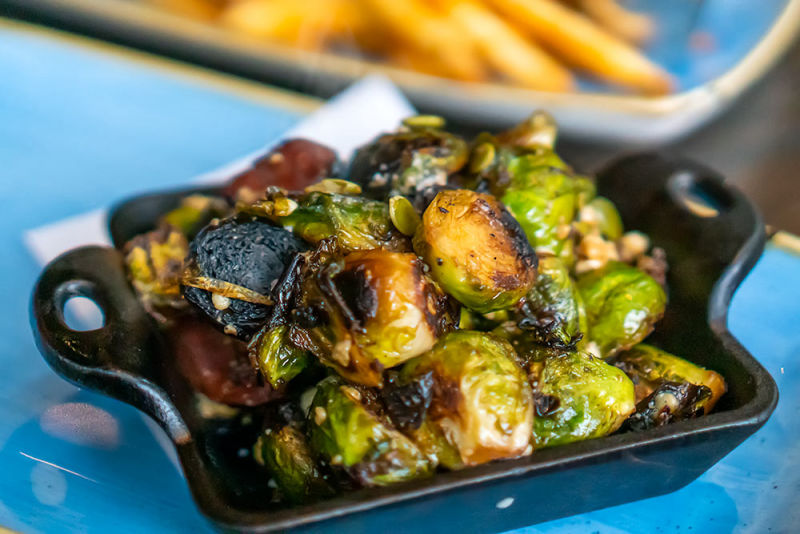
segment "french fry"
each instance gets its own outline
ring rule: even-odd
[[[615,84],[648,94],[663,94],[669,92],[672,86],[672,81],[668,74],[631,46],[602,29],[589,19],[558,3],[548,0],[488,0],[496,9],[528,31],[533,38],[569,63]]]
[[[148,0],[148,2],[177,14],[200,20],[209,21],[214,19],[224,7],[224,1],[204,0]]]
[[[615,0],[579,0],[579,4],[586,14],[614,34],[634,44],[640,44],[651,38],[655,30],[653,21],[649,16],[631,11],[622,6]]]
[[[449,16],[473,39],[479,52],[491,66],[505,77],[520,85],[530,88],[547,91],[570,91],[573,86],[573,78],[567,69],[536,45],[528,41],[502,19],[481,5],[468,0],[441,0],[440,3]]]
[[[467,81],[484,80],[485,68],[475,52],[473,43],[448,20],[438,14],[422,0],[360,0],[361,3],[385,33],[404,45],[414,49],[416,53],[430,58],[426,62],[431,65],[438,65],[439,74]]]

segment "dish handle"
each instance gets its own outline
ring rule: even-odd
[[[110,247],[90,246],[72,250],[58,257],[45,267],[34,289],[31,306],[31,321],[37,344],[49,365],[61,376],[74,383],[106,394],[143,410],[159,422],[174,442],[180,443],[190,439],[186,425],[159,381],[161,374],[160,363],[151,356],[164,353],[158,346],[161,342],[150,318],[140,304],[127,280],[120,253]],[[94,302],[103,313],[103,323],[99,328],[83,331],[73,329],[66,323],[64,311],[66,303],[74,297],[84,297]]]

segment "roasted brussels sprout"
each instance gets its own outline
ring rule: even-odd
[[[311,357],[308,352],[293,345],[290,339],[289,331],[292,326],[280,325],[274,327],[264,326],[251,340],[248,346],[249,353],[266,382],[274,388],[278,388],[284,385],[308,367],[311,362]]]
[[[635,399],[633,383],[625,374],[615,367],[585,352],[564,352],[529,364],[529,375],[533,388],[533,394],[536,413],[533,424],[533,440],[535,448],[551,446],[604,436],[618,429],[635,408]]]
[[[652,346],[642,343],[618,355],[612,360],[613,364],[624,371],[632,380],[636,389],[637,413],[632,417],[631,426],[636,429],[658,426],[672,421],[694,417],[711,411],[718,400],[727,390],[726,384],[722,376],[715,372],[704,368]]]
[[[267,187],[273,186],[292,191],[301,191],[306,187],[324,178],[337,175],[339,164],[336,154],[332,149],[309,140],[301,139],[293,139],[285,142],[254,163],[253,168],[236,177],[223,191],[226,196],[242,201],[251,202],[263,197]]]
[[[367,397],[368,391],[348,385],[339,377],[330,376],[318,384],[309,412],[308,419],[311,448],[333,466],[340,466],[362,486],[378,486],[425,476],[432,472],[433,467],[428,459],[410,439],[389,425],[372,407]]]
[[[358,149],[353,157],[349,171],[349,179],[361,185],[366,195],[381,200],[388,200],[391,196],[400,195],[405,196],[413,202],[425,197],[424,193],[429,189],[446,185],[448,176],[460,170],[468,160],[468,148],[466,142],[461,138],[438,128],[438,124],[428,121],[418,121],[409,128],[393,133],[382,135],[370,143]],[[414,202],[421,210],[425,207],[418,202]]]
[[[569,267],[574,262],[573,251],[574,242],[571,225],[579,208],[583,198],[591,188],[591,183],[588,179],[573,175],[566,169],[542,164],[540,155],[526,155],[514,159],[508,163],[507,169],[510,176],[510,183],[501,199],[521,225],[529,241],[537,252],[559,256]]]
[[[231,208],[224,199],[206,195],[194,194],[183,198],[178,206],[166,214],[163,218],[163,222],[175,228],[184,234],[188,239],[192,239],[201,229],[215,218],[223,218],[230,214]]]
[[[587,332],[587,318],[582,300],[566,266],[557,257],[547,256],[539,259],[538,276],[535,284],[520,307],[520,317],[518,324],[521,329],[531,331],[534,340],[538,343],[563,347],[574,346]]]
[[[629,348],[643,340],[653,329],[654,325],[663,315],[666,304],[666,294],[660,285],[651,277],[637,268],[618,262],[609,262],[604,268],[591,271],[579,277],[577,285],[585,305],[588,319],[590,341],[596,344],[600,356],[609,357],[621,350]]]
[[[269,296],[272,286],[281,274],[293,254],[306,248],[304,243],[286,231],[259,220],[228,219],[205,227],[191,243],[187,270],[181,280],[185,297],[217,323],[225,328],[225,332],[247,338],[268,318],[271,301]]]
[[[267,429],[260,435],[253,448],[253,456],[256,461],[267,468],[281,491],[291,503],[300,503],[333,495],[335,490],[327,481],[315,459],[304,434],[300,429],[292,425],[287,425],[277,430]]]
[[[316,348],[315,353],[326,364],[351,381],[370,386],[381,386],[383,382],[382,369],[395,366],[430,349],[441,334],[455,326],[455,315],[449,300],[424,273],[422,264],[413,253],[400,253],[377,249],[369,251],[354,252],[345,257],[342,266],[323,271],[318,281],[319,288],[328,322],[312,329],[310,334]]]
[[[503,206],[492,196],[465,190],[441,191],[424,212],[421,223],[414,237],[414,249],[430,267],[432,275],[444,290],[466,306],[478,312],[485,313],[511,307],[531,289],[536,276],[537,258],[519,225]]]
[[[432,400],[426,418],[440,430],[450,445],[457,449],[462,462],[466,465],[475,465],[496,459],[516,457],[529,453],[529,444],[533,420],[530,386],[523,371],[516,362],[513,347],[506,341],[486,333],[470,331],[455,331],[444,336],[431,351],[406,363],[401,370],[401,380],[407,383],[432,373],[434,383]]]
[[[299,237],[315,245],[324,239],[333,238],[342,252],[380,248],[395,250],[409,250],[408,241],[392,224],[387,203],[361,197],[315,191],[293,198],[280,191],[274,190],[269,192],[266,199],[243,208],[252,214],[264,216],[292,231]]]
[[[620,215],[615,206],[611,201],[604,197],[596,197],[582,207],[579,213],[579,221],[576,225],[579,231],[583,234],[598,233],[608,240],[614,241],[622,237],[624,228]]]
[[[180,292],[180,279],[185,259],[189,251],[189,246],[183,233],[168,225],[163,225],[157,230],[136,236],[125,245],[125,262],[130,280],[144,307],[158,318],[162,317],[154,308],[165,306],[180,308],[185,305]]]

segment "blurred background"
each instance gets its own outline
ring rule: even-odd
[[[560,150],[576,167],[589,172],[619,153],[648,148],[679,152],[708,164],[742,187],[762,209],[770,225],[799,232],[798,196],[792,170],[800,167],[797,153],[800,104],[795,96],[800,73],[800,50],[793,45],[800,21],[798,1],[785,0],[473,0],[1,0],[0,13],[99,37],[326,99],[368,72],[389,75],[421,111],[442,114],[463,133],[508,126],[539,107],[553,113],[561,128]]]

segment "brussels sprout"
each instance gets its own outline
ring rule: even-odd
[[[180,286],[180,278],[185,258],[189,251],[189,246],[183,233],[169,226],[162,226],[157,230],[136,236],[125,245],[125,262],[131,282],[145,308],[158,317],[161,317],[153,308],[164,306],[181,307],[186,303],[181,299]]]
[[[328,322],[312,329],[310,333],[317,348],[314,352],[326,364],[351,381],[372,386],[381,386],[383,381],[382,371],[428,351],[440,335],[454,326],[455,318],[449,300],[424,273],[422,264],[413,253],[400,253],[377,249],[352,253],[344,258],[343,266],[325,270],[318,283]]]
[[[682,383],[663,381],[652,391],[652,393],[637,403],[636,412],[627,419],[625,426],[629,429],[635,431],[640,431],[677,421],[696,417],[705,413],[703,405],[711,398],[712,393],[708,387],[687,382]]]
[[[535,448],[551,446],[604,436],[618,429],[635,408],[635,399],[633,383],[622,371],[585,352],[578,351],[564,353],[530,364],[529,375],[533,386],[536,414],[533,425],[533,440]]]
[[[509,164],[508,170],[512,177],[510,186],[502,197],[502,201],[519,222],[528,239],[536,251],[561,257],[569,267],[573,261],[573,247],[574,243],[571,226],[578,208],[578,196],[576,187],[576,179],[560,169],[531,163],[527,158],[517,158]]]
[[[291,327],[286,325],[280,325],[275,327],[264,326],[251,340],[248,346],[248,350],[252,360],[256,363],[258,369],[266,381],[274,388],[278,388],[284,385],[307,368],[310,363],[310,356],[308,352],[293,345],[289,338],[289,331]]]
[[[513,348],[508,342],[489,334],[471,331],[455,331],[444,336],[430,352],[406,363],[401,370],[401,378],[406,383],[432,372],[434,383],[432,400],[426,418],[440,430],[450,445],[457,449],[462,462],[466,465],[475,465],[496,459],[516,457],[529,453],[529,443],[533,420],[530,386],[523,371],[516,362]]]
[[[334,491],[325,479],[301,430],[290,424],[278,430],[267,429],[260,435],[253,448],[253,456],[256,461],[267,468],[278,486],[282,492],[290,502],[297,503],[333,495]]]
[[[609,262],[604,268],[591,271],[578,278],[577,285],[586,307],[589,326],[590,340],[597,345],[600,355],[608,357],[621,350],[629,348],[643,340],[653,329],[654,324],[660,319],[664,312],[666,304],[666,294],[660,285],[651,277],[637,268],[618,262]]]
[[[213,219],[226,217],[232,210],[224,199],[207,195],[193,194],[183,198],[178,206],[166,214],[163,218],[163,222],[175,228],[191,239],[206,225]]]
[[[462,469],[465,466],[458,448],[449,442],[441,427],[429,419],[425,419],[422,423],[420,427],[415,429],[411,429],[406,432],[431,463],[452,470]]]
[[[587,333],[587,320],[583,303],[568,270],[558,258],[551,256],[540,258],[536,283],[520,308],[521,317],[518,322],[520,328],[531,331],[536,342],[563,347],[574,345]]]
[[[554,147],[557,135],[557,126],[552,116],[544,111],[538,110],[533,113],[522,122],[510,129],[497,135],[497,142],[502,145],[519,147],[532,149],[541,148],[547,148],[551,149]]]
[[[225,332],[248,339],[264,322],[271,311],[271,289],[294,254],[306,248],[304,243],[286,231],[259,220],[229,219],[209,225],[203,229],[191,243],[187,269],[181,280],[185,297],[218,324],[225,328]]]
[[[369,250],[381,247],[394,250],[408,250],[408,241],[394,226],[390,218],[389,208],[386,203],[361,197],[314,191],[295,198],[288,197],[281,191],[273,190],[268,193],[267,198],[248,206],[238,207],[251,214],[263,216],[293,231],[295,235],[314,245],[327,238],[334,238],[341,251]]]
[[[338,376],[330,376],[319,383],[309,411],[308,420],[311,447],[333,466],[340,466],[362,486],[378,486],[425,476],[432,472],[433,467],[428,459],[410,439],[391,427],[368,406],[367,391],[348,385]]]
[[[353,157],[349,172],[349,179],[361,185],[366,195],[381,200],[388,200],[391,196],[400,195],[408,197],[413,202],[422,196],[425,191],[432,188],[444,186],[447,182],[448,176],[460,170],[468,160],[468,147],[463,139],[455,135],[430,126],[425,126],[420,123],[410,130],[382,135],[370,143],[358,149]]]
[[[665,424],[668,420],[686,418],[709,413],[727,388],[725,381],[719,374],[652,346],[641,343],[631,349],[616,356],[612,363],[624,371],[633,381],[636,387],[637,402],[641,404],[649,396],[653,402],[666,407],[661,416]],[[680,389],[676,386],[687,383],[706,388],[707,392],[696,392],[690,388]],[[651,413],[649,418],[652,422],[657,413]],[[663,383],[671,383],[665,388],[660,388]],[[663,389],[658,395],[654,395],[658,389]],[[650,402],[644,402],[643,407],[647,407]]]
[[[530,290],[535,280],[537,259],[519,225],[500,203],[492,196],[465,190],[441,191],[424,212],[422,222],[414,237],[414,249],[427,263],[435,280],[450,294],[463,304],[478,312],[485,313],[511,307]]]
[[[299,429],[291,425],[286,425],[278,431],[269,429],[260,435],[253,449],[254,459],[269,470],[279,488],[291,502],[302,502],[306,500],[333,494],[333,490],[323,477],[310,449],[305,436]]]

